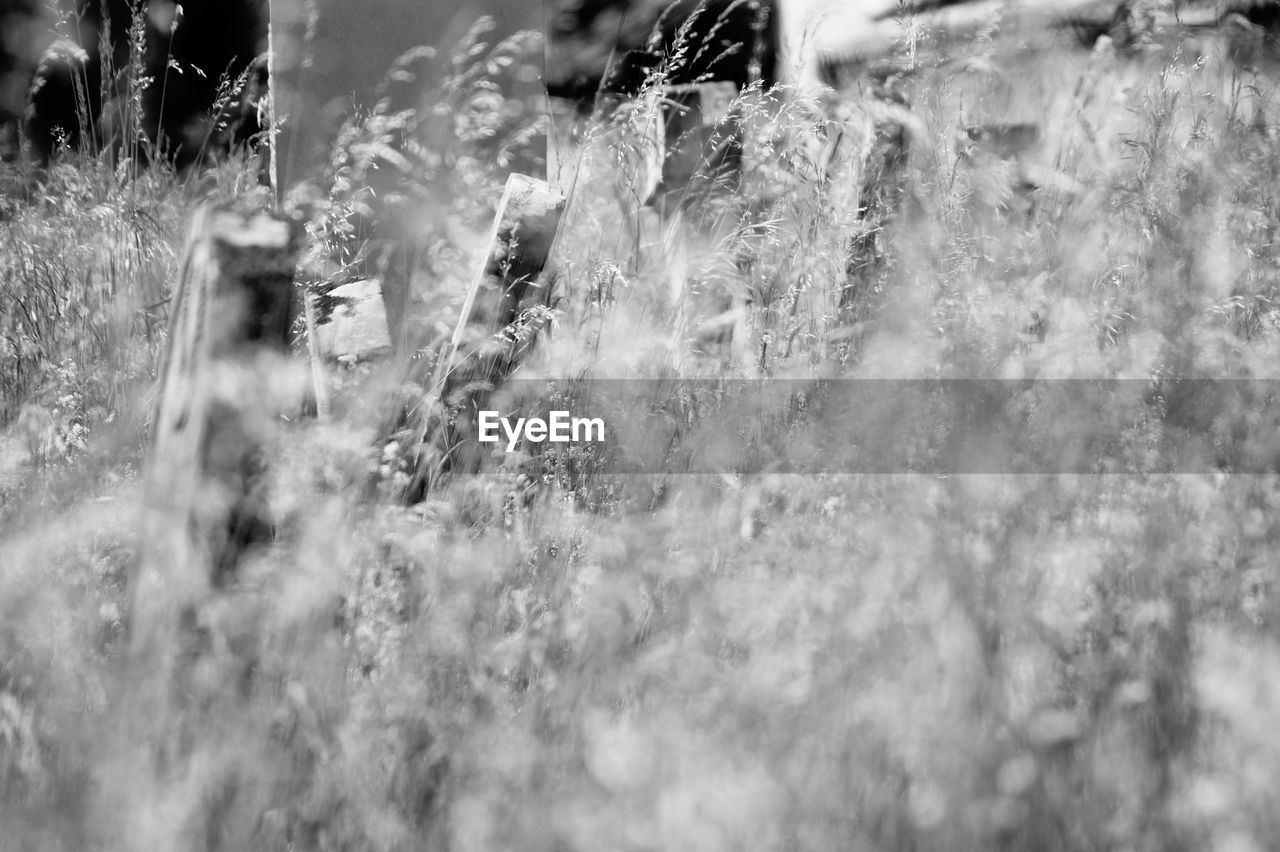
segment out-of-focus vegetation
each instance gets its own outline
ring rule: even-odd
[[[631,477],[504,474],[455,481],[412,510],[391,501],[404,448],[377,443],[387,398],[349,377],[333,422],[282,424],[270,471],[276,542],[251,556],[233,586],[209,593],[188,646],[147,650],[191,663],[171,682],[127,653],[127,578],[148,552],[139,468],[166,305],[188,215],[199,199],[264,206],[250,167],[227,163],[193,181],[159,169],[134,172],[70,155],[46,174],[7,170],[0,245],[0,849],[526,850],[603,849],[1268,850],[1280,844],[1273,792],[1280,783],[1280,610],[1277,605],[1280,480],[1270,475]],[[653,376],[670,370],[674,351],[702,375],[1075,378],[1266,377],[1276,361],[1280,138],[1246,71],[1166,55],[1135,68],[1100,52],[1053,129],[1061,187],[1021,196],[1008,163],[958,148],[945,74],[921,83],[901,214],[860,217],[847,192],[864,170],[855,145],[842,183],[814,170],[829,127],[807,107],[753,91],[742,96],[748,160],[741,186],[716,195],[719,225],[681,238],[638,207],[617,163],[633,163],[644,107],[592,131],[567,228],[559,317],[540,369],[574,375]],[[449,326],[501,179],[507,142],[531,139],[497,79],[528,56],[478,40],[463,47],[431,119],[387,105],[352,121],[338,141],[330,173],[310,192],[313,287],[376,268],[378,204],[414,218],[409,301],[425,359]],[[746,307],[736,350],[697,330],[733,301]],[[842,108],[870,150],[877,102],[851,97]],[[449,114],[453,132],[416,133]],[[694,295],[672,293],[676,263]]]

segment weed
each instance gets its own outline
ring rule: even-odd
[[[101,154],[67,158],[0,207],[0,421],[33,441],[32,507],[0,507],[0,814],[17,847],[271,849],[832,849],[1268,849],[1280,842],[1274,811],[1280,610],[1276,606],[1277,485],[1268,386],[1277,359],[1277,140],[1265,76],[1177,52],[1126,59],[1105,48],[1048,64],[1044,126],[1026,151],[1000,148],[1021,104],[983,62],[933,63],[929,33],[911,33],[912,74],[895,81],[911,109],[881,93],[846,93],[835,113],[752,87],[732,109],[745,163],[739,179],[681,199],[679,216],[642,207],[661,69],[635,104],[587,127],[558,256],[558,302],[500,333],[523,340],[532,320],[551,330],[523,366],[525,378],[557,380],[556,405],[597,379],[652,380],[653,391],[615,421],[653,440],[662,462],[733,413],[733,382],[786,378],[804,391],[767,397],[716,476],[637,473],[609,450],[553,455],[528,446],[484,476],[458,477],[409,509],[399,503],[416,468],[413,422],[388,437],[392,408],[422,401],[434,346],[448,335],[506,157],[529,146],[529,112],[500,83],[533,40],[492,45],[476,30],[426,106],[398,101],[422,53],[395,67],[383,99],[339,130],[326,173],[312,186],[306,282],[320,295],[340,281],[402,269],[415,369],[391,401],[372,389],[331,422],[279,426],[269,453],[275,540],[192,614],[183,645],[148,650],[174,666],[151,671],[125,653],[127,579],[150,546],[131,469],[94,438],[110,421],[142,422],[182,231],[199,193],[255,207],[251,164],[227,162],[193,180]],[[733,468],[761,446],[777,464],[800,460],[814,434],[849,427],[858,410],[823,420],[818,383],[831,379],[1013,379],[1010,407],[1059,467],[1029,473],[740,475]],[[1078,446],[1045,414],[1064,380],[1112,381],[1137,391],[1084,412]],[[1204,407],[1178,396],[1176,379],[1260,379]],[[741,319],[731,338],[670,331],[715,323],[728,307]],[[923,444],[952,425],[947,408],[924,409]],[[13,443],[0,443],[0,494],[14,494],[5,464]],[[1188,435],[1189,456],[1170,460],[1165,448]],[[908,437],[912,425],[890,418],[882,431]]]

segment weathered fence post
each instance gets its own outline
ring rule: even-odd
[[[508,179],[497,210],[485,258],[464,299],[458,323],[451,338],[445,363],[448,384],[475,381],[498,381],[510,374],[532,341],[498,335],[518,323],[530,309],[550,304],[551,282],[544,274],[565,208],[565,197],[544,181],[514,173]]]
[[[263,493],[264,452],[277,417],[298,405],[300,385],[284,365],[299,304],[294,283],[299,231],[292,222],[263,213],[250,216],[203,207],[193,218],[173,299],[167,351],[161,373],[152,452],[146,482],[149,553],[131,584],[131,647],[136,654],[163,650],[177,628],[214,590],[232,583],[245,551],[270,539],[270,522]]]
[[[476,417],[495,389],[515,371],[549,321],[555,271],[550,262],[565,206],[565,197],[549,183],[520,174],[511,174],[508,179],[480,267],[465,296],[457,324],[438,361],[421,417],[418,445],[423,452],[405,498],[411,502],[421,499],[436,477],[447,472],[479,471],[483,460],[477,440]]]
[[[294,279],[300,230],[295,223],[264,213],[248,215],[205,207],[194,215],[175,287],[144,494],[144,554],[129,583],[128,691],[119,697],[118,716],[141,764],[129,775],[140,783],[120,800],[130,826],[143,826],[140,847],[174,849],[224,848],[218,838],[250,836],[227,811],[245,777],[237,768],[208,769],[209,732],[243,726],[264,684],[277,685],[263,672],[260,655],[264,644],[258,579],[245,569],[273,535],[267,465],[278,442],[281,418],[300,410],[305,390],[305,370],[291,368],[291,335],[299,305]],[[166,809],[163,822],[146,821],[158,805]],[[192,794],[168,795],[198,778]]]

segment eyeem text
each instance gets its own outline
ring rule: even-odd
[[[568,411],[550,411],[548,419],[537,417],[509,419],[492,410],[480,410],[478,418],[478,440],[483,443],[498,443],[504,433],[507,441],[506,452],[512,452],[521,439],[534,443],[603,442],[605,437],[605,424],[602,418],[572,417]]]

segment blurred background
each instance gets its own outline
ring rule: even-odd
[[[375,89],[397,57],[416,46],[447,47],[459,41],[481,16],[493,18],[496,39],[540,25],[540,5],[516,0],[479,0],[463,4],[432,0],[371,0],[359,3],[317,0],[189,0],[179,5],[167,0],[149,3],[146,56],[151,75],[164,78],[164,85],[151,87],[150,97],[163,100],[163,129],[172,140],[186,137],[186,126],[206,115],[220,76],[230,68],[237,72],[266,50],[267,20],[272,14],[276,20],[278,112],[287,119],[282,137],[282,182],[285,186],[322,161],[334,131],[356,108],[371,106]],[[129,0],[109,0],[105,9],[95,0],[60,3],[61,23],[52,5],[31,0],[0,0],[0,151],[8,159],[16,155],[19,128],[32,80],[42,56],[62,34],[92,51],[102,21],[109,18],[120,68],[126,55],[130,8]],[[176,73],[164,74],[167,60]]]

